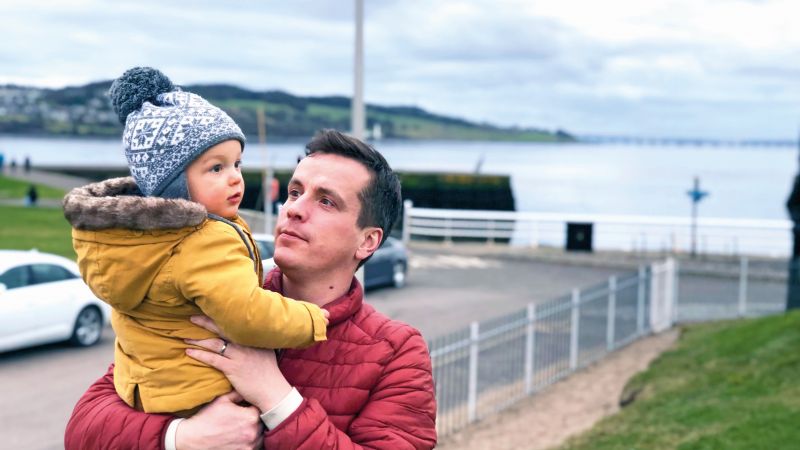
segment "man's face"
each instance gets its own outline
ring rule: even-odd
[[[358,195],[366,186],[370,179],[369,171],[357,161],[337,155],[317,153],[303,159],[298,165],[288,186],[288,197],[280,212],[275,231],[275,247],[274,260],[284,273],[290,274],[294,271],[317,274],[342,270],[354,271],[359,261],[369,255],[363,249],[366,237],[375,227],[358,228],[357,222],[361,207]]]

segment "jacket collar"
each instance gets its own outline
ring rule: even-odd
[[[110,179],[73,189],[64,197],[63,204],[65,217],[74,228],[86,230],[99,230],[117,228],[140,230],[176,229],[201,224],[207,217],[207,209],[198,203],[182,199],[169,199],[157,197],[147,197],[142,194],[132,177]]]
[[[338,298],[323,306],[330,313],[329,322],[329,328],[345,321],[354,315],[361,307],[363,303],[363,291],[361,285],[354,276],[350,286],[347,292]],[[263,288],[283,294],[282,275],[280,269],[276,267],[268,273]]]

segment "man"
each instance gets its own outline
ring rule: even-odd
[[[288,198],[277,219],[274,261],[279,266],[269,274],[264,286],[290,297],[312,301],[330,312],[327,341],[306,349],[293,349],[280,352],[243,347],[218,338],[191,342],[199,348],[187,351],[188,355],[223,371],[236,390],[218,398],[191,418],[183,420],[163,415],[149,415],[132,410],[116,394],[113,384],[113,368],[81,397],[66,428],[65,448],[251,448],[255,447],[276,448],[431,448],[436,444],[434,391],[430,360],[424,340],[416,330],[402,323],[391,321],[363,302],[362,289],[353,274],[383,242],[400,210],[400,183],[382,156],[368,145],[330,129],[319,134],[307,145],[306,156],[298,165],[288,185]],[[215,332],[217,326],[204,316],[192,321]],[[250,406],[238,405],[244,399]]]

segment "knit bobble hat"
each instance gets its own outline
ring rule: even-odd
[[[131,174],[142,192],[148,196],[189,199],[188,187],[185,174],[186,167],[210,147],[230,139],[238,140],[244,149],[245,137],[241,130],[227,114],[198,95],[180,90],[159,70],[147,67],[136,67],[128,70],[112,83],[109,94],[113,108],[124,128],[122,143]]]

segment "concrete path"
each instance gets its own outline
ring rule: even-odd
[[[5,170],[0,174],[6,177],[26,182],[40,184],[68,191],[76,187],[82,186],[91,182],[87,179],[64,174],[39,170],[32,170],[26,173],[23,169],[19,168],[13,171],[6,167]]]

